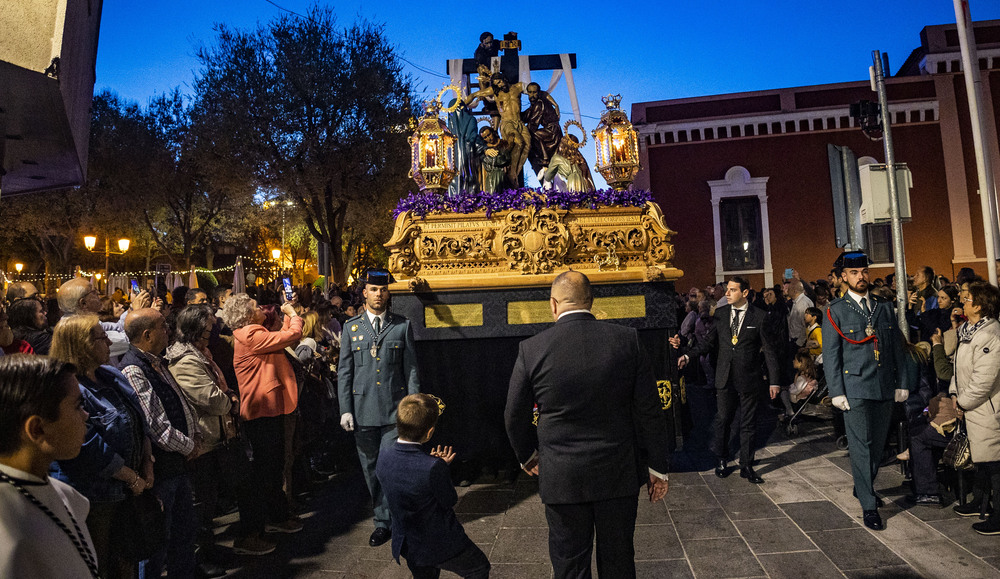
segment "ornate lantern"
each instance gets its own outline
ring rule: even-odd
[[[419,120],[413,134],[408,139],[411,149],[411,169],[409,174],[422,190],[445,191],[456,173],[454,147],[456,138],[448,129],[446,124],[439,116],[440,112],[452,112],[461,106],[461,94],[457,88],[450,85],[443,88],[434,100],[428,102],[424,116]],[[453,107],[442,108],[441,96],[449,90],[454,91],[457,97]]]
[[[596,169],[615,190],[624,190],[632,183],[640,167],[637,135],[625,112],[620,109],[621,95],[609,95],[601,99],[608,109],[603,113],[598,127],[592,131],[597,151]]]

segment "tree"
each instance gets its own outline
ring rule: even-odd
[[[202,67],[194,83],[196,104],[193,109],[201,136],[220,154],[218,169],[253,174],[260,186],[290,195],[311,235],[330,246],[334,282],[344,281],[353,249],[364,240],[388,236],[390,206],[406,189],[409,156],[405,128],[412,113],[412,82],[380,26],[362,21],[338,31],[331,9],[314,6],[305,17],[283,16],[250,32],[217,25],[215,45],[197,51]]]

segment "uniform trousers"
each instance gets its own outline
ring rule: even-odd
[[[355,429],[355,440],[360,461],[366,482],[372,497],[374,513],[374,527],[390,528],[390,513],[387,499],[382,490],[381,484],[376,476],[375,471],[379,453],[382,447],[392,444],[398,436],[395,425],[387,425],[383,426],[360,426]]]
[[[892,414],[893,400],[879,400],[857,399],[847,397],[850,410],[843,412],[850,460],[854,482],[855,492],[863,510],[875,510],[877,500],[874,491],[874,484],[882,457]]]

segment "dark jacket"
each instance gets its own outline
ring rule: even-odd
[[[635,329],[598,321],[589,312],[565,315],[552,327],[520,343],[518,356],[510,381],[505,416],[506,428],[517,458],[523,464],[538,449],[540,497],[545,504],[583,503],[636,495],[640,485],[649,480],[647,467],[664,474],[668,472],[670,459],[666,423],[656,388],[656,383]],[[537,429],[532,423],[532,409],[537,402],[539,409]]]
[[[112,366],[101,366],[96,371],[96,383],[83,376],[78,377],[83,398],[83,407],[89,414],[84,444],[79,455],[74,459],[54,462],[52,466],[53,476],[72,486],[93,502],[116,502],[130,495],[125,482],[111,478],[123,465],[139,472],[141,465],[145,422],[138,398],[123,375]]]
[[[420,566],[434,566],[456,556],[472,544],[452,510],[458,498],[450,477],[448,465],[441,459],[430,456],[421,445],[396,442],[380,451],[375,472],[382,486],[391,514],[393,557],[398,561],[401,553],[410,563]]]
[[[904,365],[904,351],[892,303],[868,293],[873,302],[871,323],[878,341],[879,356],[874,355],[874,339],[857,345],[847,342],[840,334],[855,341],[866,339],[867,320],[854,300],[848,296],[831,302],[827,319],[833,323],[823,323],[824,372],[831,397],[846,395],[848,399],[862,399],[886,401],[894,399],[894,390],[917,388],[910,383]]]
[[[717,360],[715,382],[717,388],[724,388],[730,384],[739,392],[750,392],[760,387],[760,371],[762,364],[766,365],[770,385],[781,385],[780,369],[774,346],[764,335],[763,326],[765,315],[764,311],[751,305],[748,306],[740,327],[736,344],[732,343],[731,319],[732,315],[732,304],[716,308],[714,325],[707,338],[683,352],[692,359],[714,349],[717,353]]]
[[[30,344],[36,355],[48,355],[51,345],[52,335],[49,331],[32,327],[17,327],[12,329],[15,340],[23,340]]]

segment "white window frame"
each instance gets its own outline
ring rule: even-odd
[[[724,179],[707,181],[710,187],[713,216],[715,255],[716,266],[715,270],[716,282],[724,282],[727,275],[763,274],[765,287],[774,286],[774,279],[771,252],[766,187],[769,177],[752,177],[747,169],[738,165],[730,168],[726,173]],[[735,197],[757,197],[760,207],[761,227],[764,265],[763,269],[743,270],[724,270],[722,253],[720,203],[722,199]]]

